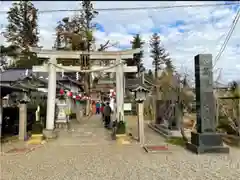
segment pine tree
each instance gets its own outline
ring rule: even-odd
[[[21,1],[17,2],[13,2],[12,6],[8,12],[8,18],[7,16],[8,21],[7,30],[4,34],[8,42],[21,48],[21,49],[28,50],[30,46],[32,47],[36,47],[38,43],[39,39],[38,34],[37,15],[37,11],[38,11],[31,2],[32,1]]]
[[[152,70],[150,69],[149,69],[147,74],[149,75],[147,76],[151,76],[149,77],[153,76]]]
[[[170,57],[169,59],[169,54],[167,53],[165,49],[162,45],[161,43],[160,36],[156,33],[154,33],[150,41],[151,53],[151,57],[153,60],[153,64],[155,72],[155,77],[157,77],[158,71],[163,69],[162,65],[166,65],[166,68],[170,70],[171,69],[172,71],[173,67]]]
[[[169,71],[173,72],[175,68],[172,63],[172,60],[169,58],[168,58],[165,60],[166,70]]]
[[[142,62],[143,55],[143,51],[142,51],[139,53],[135,54],[132,60],[133,61],[129,60],[128,59],[127,64],[131,66],[137,66],[138,70],[138,73],[143,72],[145,69]],[[133,37],[133,41],[131,41],[132,47],[132,49],[142,48],[145,42],[142,40],[140,35],[138,34],[137,34]]]
[[[90,1],[85,0],[81,2],[82,9],[80,17],[81,17],[80,25],[81,25],[80,31],[82,31],[82,33],[85,39],[85,43],[86,51],[90,52],[90,51],[94,49],[93,45],[95,42],[93,35],[93,31],[95,30],[97,24],[93,23],[93,19],[98,15],[98,12],[94,10],[93,3]],[[90,92],[91,84],[90,75],[89,73],[85,73],[84,76],[84,87],[85,91],[89,96]],[[90,108],[90,103],[91,102],[87,101],[86,108],[86,113],[89,114]],[[87,68],[90,68],[91,64],[90,63],[90,57],[89,59],[88,57]],[[87,56],[89,57],[89,55]]]
[[[93,35],[93,31],[94,31],[96,27],[96,23],[93,22],[93,20],[98,14],[98,12],[94,10],[94,9],[93,5],[91,1],[82,1],[81,4],[82,10],[80,14],[81,15],[76,15],[71,18],[67,17],[63,18],[63,20],[59,22],[56,28],[57,34],[56,42],[55,47],[61,47],[67,50],[75,50],[90,51],[95,47],[91,46],[95,43]]]
[[[8,64],[7,61],[6,57],[8,53],[8,49],[2,45],[0,47],[0,72],[3,71],[4,71],[4,70]]]
[[[87,50],[90,51],[92,46],[94,42],[93,31],[96,27],[96,23],[93,23],[92,21],[98,14],[98,12],[94,10],[94,8],[92,2],[87,0],[83,0],[82,3],[82,8],[83,10],[81,14],[81,17],[83,21],[81,21],[82,23],[82,29],[84,32],[87,42]]]
[[[153,73],[151,69],[149,69],[147,73],[147,75],[152,81],[153,77]]]
[[[13,2],[12,6],[8,12],[8,18],[7,16],[8,22],[7,29],[4,35],[7,40],[11,45],[16,46],[21,50],[21,54],[18,61],[16,62],[15,67],[25,68],[29,68],[33,65],[37,65],[41,64],[41,61],[39,61],[35,53],[29,52],[29,48],[32,47],[37,47],[38,45],[39,37],[37,21],[38,20],[37,15],[37,11],[38,11],[34,6],[31,1],[21,1],[17,2]]]
[[[94,10],[94,8],[92,3],[93,2],[84,0],[85,1],[81,1],[81,5],[82,9],[80,15],[75,15],[74,17],[70,18],[69,17],[63,18],[62,22],[59,22],[57,28],[56,27],[57,35],[55,47],[58,49],[73,50],[73,51],[77,50],[86,51],[91,51],[95,49],[93,45],[94,45],[95,41],[93,34],[93,33],[96,28],[96,23],[93,22],[93,20],[98,14],[98,12]],[[82,75],[84,78],[84,88],[87,95],[89,95],[90,91],[90,74],[88,73],[83,73]],[[90,65],[90,60],[88,57],[87,63],[85,68],[90,68],[91,64]],[[107,44],[101,46],[102,50],[103,49],[105,48]],[[88,114],[88,109],[87,112]]]

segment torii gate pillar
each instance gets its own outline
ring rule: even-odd
[[[50,58],[50,62],[48,65],[48,70],[49,74],[48,79],[48,89],[47,108],[47,112],[46,123],[46,127],[43,131],[43,135],[47,138],[51,139],[56,137],[56,134],[54,130],[55,128],[54,121],[55,123],[55,111],[56,93],[56,67],[53,65],[58,63],[55,56],[51,56]]]

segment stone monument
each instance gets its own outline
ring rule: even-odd
[[[187,145],[187,149],[198,154],[207,152],[229,153],[229,148],[223,146],[222,136],[216,132],[215,109],[215,101],[213,92],[213,88],[212,55],[210,54],[200,54],[195,57],[195,79],[196,99],[197,121],[197,132],[191,132],[191,141]]]
[[[149,126],[152,129],[157,132],[164,137],[167,138],[179,137],[180,133],[180,117],[177,107],[178,109],[179,104],[177,101],[169,100],[157,100],[156,103],[156,116],[155,123],[149,123],[148,127]]]

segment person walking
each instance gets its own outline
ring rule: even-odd
[[[111,115],[112,111],[110,106],[108,101],[106,105],[104,108],[104,116],[105,128],[109,128],[109,127],[111,120]]]
[[[92,101],[92,114],[95,114],[96,112],[96,105],[95,101]]]
[[[103,101],[101,104],[101,108],[99,109],[101,109],[102,119],[104,122],[104,109],[105,105]]]
[[[96,106],[96,114],[100,114],[100,105],[99,101],[97,101]]]

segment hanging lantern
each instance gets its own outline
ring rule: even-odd
[[[68,97],[72,97],[72,95],[73,95],[71,91],[68,91],[67,95]]]
[[[62,89],[60,89],[59,93],[61,94],[59,95],[64,95],[64,90]]]
[[[111,97],[115,97],[116,95],[116,93],[114,91],[111,93]]]
[[[80,96],[78,95],[76,95],[76,100],[80,100]]]

